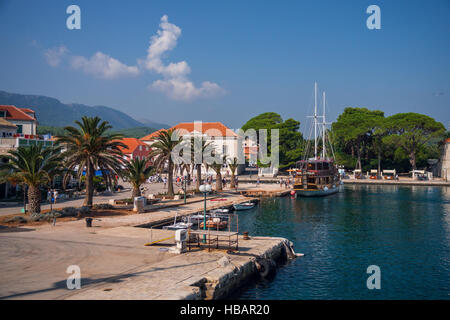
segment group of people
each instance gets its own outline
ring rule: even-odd
[[[286,179],[280,178],[280,187],[282,187],[289,188],[292,184],[293,183],[292,178],[288,178]]]
[[[58,191],[55,189],[50,189],[49,191],[48,189],[47,196],[47,200],[50,204],[51,203],[55,204],[58,197]]]

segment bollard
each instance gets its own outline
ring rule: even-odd
[[[250,239],[249,236],[249,232],[247,231],[245,232],[243,232],[243,240],[249,240]]]
[[[89,218],[84,219],[86,220],[86,227],[92,227],[92,220],[94,219],[87,217]]]

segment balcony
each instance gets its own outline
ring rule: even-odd
[[[45,140],[42,136],[34,135],[15,134],[11,137],[0,137],[0,154],[6,154],[9,150],[18,148],[20,146],[44,145],[44,147],[48,147],[53,145],[53,141],[49,140]]]

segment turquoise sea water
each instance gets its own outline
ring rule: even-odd
[[[242,290],[233,298],[244,299],[450,299],[450,188],[444,187],[409,186],[362,186],[346,185],[342,193],[322,198],[274,198],[262,200],[255,209],[239,212],[239,231],[248,231],[252,235],[285,237],[292,241],[296,252],[306,254],[280,267],[273,279],[256,281]],[[381,290],[369,290],[365,284],[369,276],[366,272],[369,265],[378,265],[381,270]]]

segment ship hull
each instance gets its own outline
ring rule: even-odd
[[[300,189],[294,190],[298,196],[307,197],[321,197],[334,194],[340,191],[340,186],[336,186],[338,187],[331,188],[327,190],[302,190]]]

